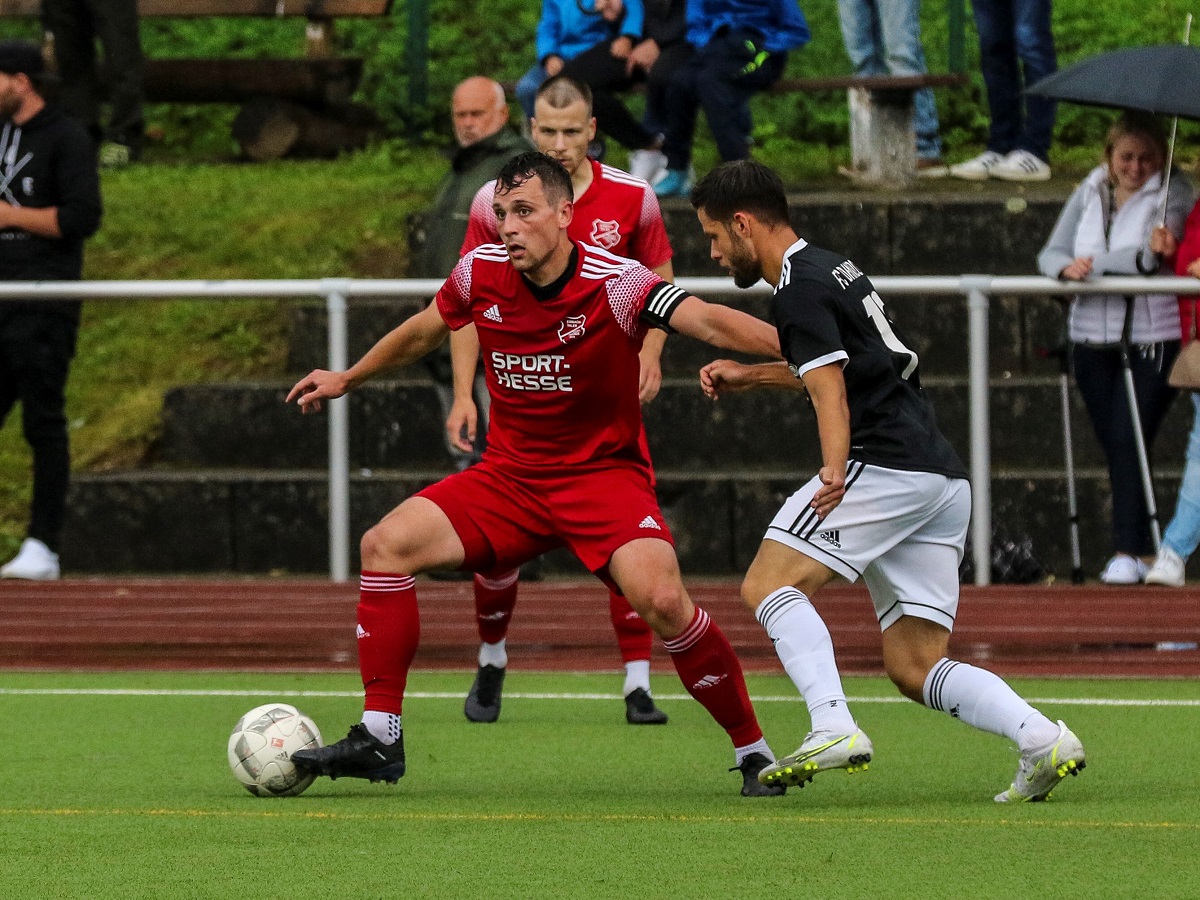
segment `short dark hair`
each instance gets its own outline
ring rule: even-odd
[[[573,188],[570,175],[562,164],[555,159],[537,151],[527,151],[513,158],[503,166],[497,176],[498,192],[506,192],[520,186],[533,177],[540,177],[547,200],[552,203],[565,199],[573,202]]]
[[[707,216],[719,222],[726,223],[732,221],[734,214],[740,211],[750,213],[768,227],[789,223],[787,200],[784,185],[778,175],[766,166],[752,160],[738,160],[724,163],[707,173],[692,189],[690,199],[693,209],[704,211]]]
[[[593,109],[593,93],[588,85],[576,79],[560,73],[546,80],[539,88],[534,101],[543,100],[555,109],[563,109],[578,101],[584,101],[590,117]]]

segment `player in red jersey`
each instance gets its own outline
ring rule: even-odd
[[[598,163],[587,156],[587,149],[596,132],[590,88],[561,74],[546,81],[538,91],[531,131],[537,149],[561,162],[570,174],[576,202],[567,237],[638,261],[665,280],[673,281],[672,252],[657,198],[649,184],[621,170]],[[507,665],[506,637],[517,598],[519,569],[490,576],[475,575],[474,592],[477,627],[481,638],[477,673],[464,704],[464,714],[470,721],[491,723],[498,720]],[[654,704],[649,679],[653,632],[618,591],[610,591],[609,610],[625,670],[623,690],[627,723],[638,725],[667,723],[667,715]],[[447,422],[450,439],[460,447],[475,441],[478,420],[471,390],[478,353],[478,338],[470,325],[451,336],[452,357],[456,375],[456,402]],[[500,240],[493,204],[496,182],[487,182],[472,201],[462,254]],[[653,328],[645,339],[640,356],[639,396],[644,404],[654,398],[661,384],[660,357],[667,333]]]
[[[571,179],[561,164],[540,153],[526,153],[509,162],[499,175],[495,204],[503,244],[482,245],[461,260],[430,306],[390,332],[346,372],[314,371],[299,381],[287,395],[307,413],[384,372],[412,363],[446,339],[450,331],[474,324],[480,336],[492,405],[491,439],[481,462],[410,497],[366,533],[361,542],[362,570],[357,632],[365,699],[363,719],[340,742],[292,756],[297,766],[312,773],[395,783],[406,771],[401,717],[405,684],[420,636],[414,574],[457,566],[484,573],[507,571],[553,547],[566,546],[606,583],[617,586],[664,642],[682,682],[731,737],[746,797],[781,793],[780,787],[760,785],[756,775],[773,761],[751,705],[740,666],[720,628],[691,602],[682,583],[671,536],[657,505],[641,435],[638,353],[647,327],[669,328],[719,346],[765,356],[778,355],[777,334],[765,323],[730,308],[703,302],[655,275],[639,264],[567,238],[573,210]]]

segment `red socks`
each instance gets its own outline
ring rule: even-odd
[[[735,747],[744,747],[761,740],[763,736],[750,701],[740,664],[724,634],[702,609],[697,607],[692,622],[678,637],[664,642],[685,688],[729,734]]]
[[[401,715],[408,670],[413,662],[419,641],[420,625],[414,585],[415,581],[412,576],[362,571],[360,582],[360,598],[357,608],[357,641],[361,675],[365,691],[364,709]]]
[[[485,577],[476,573],[474,580],[474,595],[478,632],[483,643],[493,644],[505,639],[517,598],[519,569],[491,577]]]
[[[616,634],[623,663],[637,661],[650,660],[654,635],[649,625],[636,613],[623,595],[610,590],[609,600],[610,612],[614,630]]]

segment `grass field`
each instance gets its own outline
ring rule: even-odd
[[[1003,741],[897,699],[882,679],[848,679],[857,717],[874,739],[877,759],[864,774],[829,773],[783,798],[741,799],[725,737],[669,676],[655,677],[656,695],[673,720],[666,727],[636,729],[623,724],[616,676],[515,674],[509,677],[503,717],[496,726],[471,725],[460,712],[469,674],[414,674],[405,714],[409,773],[396,787],[321,779],[300,798],[255,799],[233,780],[224,758],[227,733],[243,711],[269,699],[288,699],[316,719],[330,742],[357,718],[359,686],[354,675],[132,674],[0,674],[4,764],[0,769],[0,896],[15,898],[310,898],[423,897],[718,898],[1194,897],[1200,894],[1200,778],[1187,753],[1200,737],[1200,682],[1028,681],[1017,686],[1049,715],[1066,719],[1085,741],[1090,766],[1046,804],[1001,807],[990,800],[1012,778],[1016,755]],[[752,677],[749,684],[765,729],[778,752],[793,750],[808,721],[784,678]]]

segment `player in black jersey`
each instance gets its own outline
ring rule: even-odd
[[[809,707],[813,727],[796,752],[759,773],[763,783],[802,785],[826,769],[864,770],[874,748],[848,710],[828,630],[808,598],[837,575],[867,583],[883,633],[885,670],[904,696],[981,729],[1011,738],[1022,756],[1014,783],[995,798],[998,802],[1044,800],[1063,777],[1085,767],[1084,748],[1072,731],[1035,710],[994,673],[945,657],[959,597],[958,573],[970,516],[970,489],[962,462],[938,428],[931,403],[920,388],[918,356],[898,335],[869,279],[845,256],[808,244],[791,229],[783,183],[768,168],[749,160],[720,165],[698,183],[690,196],[715,259],[745,288],[763,278],[776,286],[770,309],[786,362],[751,365],[720,359],[701,370],[702,387],[710,397],[765,386],[808,392],[816,413],[823,463],[817,475],[787,500],[770,525],[743,583],[741,594],[773,641],[781,662]]]

